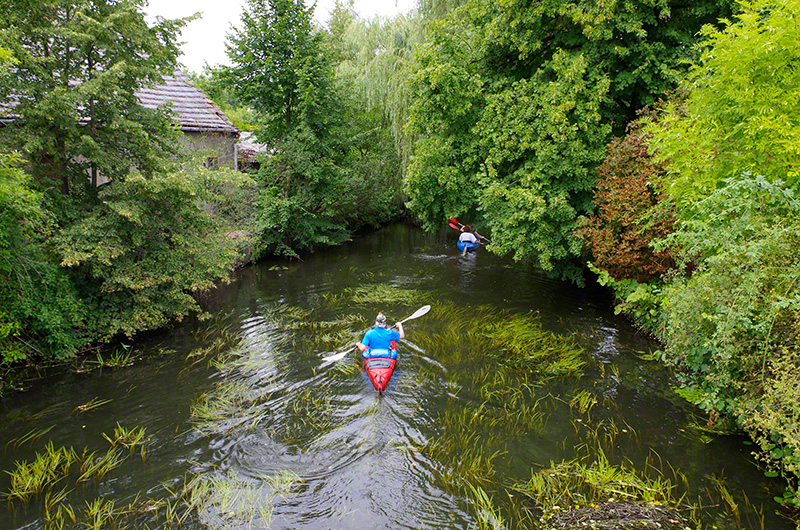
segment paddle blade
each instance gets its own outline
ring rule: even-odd
[[[402,321],[403,322],[407,320],[413,319],[417,318],[426,314],[430,311],[431,307],[430,305],[425,305],[419,309],[413,314]]]
[[[330,362],[337,361],[343,358],[350,352],[357,348],[357,345],[347,349],[341,352],[336,353],[327,357],[322,358],[322,362]]]
[[[452,223],[449,223],[449,226],[454,229],[459,230],[461,229],[456,225]]]
[[[460,224],[457,220],[453,218],[449,218],[448,221],[450,223]]]

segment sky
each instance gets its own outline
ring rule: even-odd
[[[157,15],[168,19],[183,18],[202,11],[202,18],[190,22],[183,30],[181,37],[183,55],[178,59],[184,66],[187,71],[200,73],[207,62],[209,65],[228,64],[225,48],[226,37],[232,25],[238,26],[245,0],[149,0],[149,4],[145,9],[147,23],[152,23]],[[391,16],[398,13],[407,13],[416,6],[417,0],[354,0],[354,8],[362,18],[371,18],[375,16]],[[335,0],[317,0],[317,7],[315,11],[315,20],[321,24],[326,23]],[[305,0],[307,6],[314,0]]]

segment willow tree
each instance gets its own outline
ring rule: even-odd
[[[413,144],[404,130],[411,102],[407,82],[417,66],[414,57],[415,49],[424,39],[423,20],[417,13],[389,18],[376,17],[367,20],[352,17],[341,35],[337,39],[335,30],[342,27],[340,19],[331,19],[331,33],[338,48],[342,50],[339,54],[341,58],[336,70],[340,82],[367,108],[374,109],[381,114],[382,122],[389,126],[398,154],[407,160]]]
[[[371,152],[370,138],[356,122],[358,117],[348,103],[335,80],[332,53],[324,34],[313,26],[311,9],[305,7],[301,0],[250,0],[242,16],[242,27],[231,35],[227,51],[233,64],[226,73],[239,99],[257,111],[256,136],[272,149],[271,156],[265,159],[258,176],[261,187],[257,220],[258,252],[295,256],[297,250],[339,243],[349,238],[351,230],[363,224],[376,224],[393,213],[394,192],[385,186],[386,174],[382,171],[364,172],[364,152]]]
[[[727,0],[680,4],[666,0],[599,3],[592,4],[571,0],[548,0],[533,4],[520,0],[499,3],[485,0],[471,0],[443,20],[430,23],[430,38],[419,54],[420,66],[412,82],[412,106],[409,128],[418,138],[406,183],[410,206],[430,229],[441,226],[447,218],[469,213],[480,217],[493,234],[492,251],[535,262],[548,271],[580,282],[580,271],[573,262],[582,246],[574,234],[578,218],[592,210],[591,192],[596,180],[593,168],[605,157],[605,145],[613,132],[621,132],[637,111],[677,86],[699,29],[726,12]]]

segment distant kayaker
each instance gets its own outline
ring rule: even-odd
[[[462,233],[460,235],[457,245],[460,251],[464,252],[477,249],[482,244],[473,232],[473,225],[467,224],[461,228]]]
[[[387,328],[387,323],[385,315],[379,313],[376,318],[374,327],[366,332],[361,342],[357,342],[356,345],[362,353],[362,357],[387,357],[396,358],[397,352],[393,342],[405,337],[403,326],[401,322],[395,324],[396,330]]]

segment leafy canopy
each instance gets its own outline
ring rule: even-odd
[[[179,52],[177,40],[179,31],[188,19],[170,20],[159,19],[151,28],[146,24],[142,10],[145,0],[122,0],[111,2],[100,0],[27,0],[6,5],[0,14],[0,46],[6,47],[12,54],[14,74],[5,79],[0,90],[0,99],[14,120],[8,126],[0,128],[0,144],[20,150],[29,162],[38,186],[43,190],[55,186],[66,194],[75,187],[91,193],[88,175],[96,183],[99,176],[112,180],[124,177],[133,166],[147,173],[158,170],[166,156],[174,154],[176,142],[168,111],[151,111],[139,105],[134,92],[145,84],[161,82],[161,75],[171,75]]]
[[[685,101],[673,101],[666,106],[662,117],[651,125],[653,144],[659,157],[668,161],[671,178],[668,190],[678,201],[686,202],[701,199],[733,177],[738,177],[746,172],[763,175],[769,180],[782,180],[795,189],[800,189],[800,176],[797,169],[800,158],[800,70],[796,67],[800,58],[800,26],[796,23],[800,13],[800,1],[743,0],[738,3],[741,11],[733,20],[726,20],[723,30],[707,25],[701,33],[705,38],[700,55],[683,87],[688,95]]]
[[[352,230],[362,225],[379,223],[394,214],[397,205],[396,194],[399,167],[383,132],[377,129],[372,108],[362,109],[361,100],[346,97],[334,73],[333,57],[337,56],[329,46],[330,38],[313,27],[311,11],[299,0],[250,0],[242,18],[242,28],[233,34],[228,45],[228,52],[233,65],[224,72],[235,88],[236,97],[257,111],[256,130],[259,140],[271,148],[270,155],[263,159],[257,179],[259,183],[258,209],[255,220],[257,254],[271,253],[296,256],[298,251],[340,243],[348,239]]]
[[[595,167],[605,156],[605,145],[613,131],[622,132],[636,111],[676,87],[700,27],[726,11],[729,2],[712,0],[676,6],[666,0],[597,3],[557,0],[539,2],[471,0],[442,20],[431,21],[429,41],[419,50],[419,70],[412,80],[412,102],[409,130],[418,137],[405,185],[410,207],[429,229],[439,227],[448,217],[479,213],[494,235],[490,251],[538,262],[544,269],[579,281],[579,270],[571,261],[580,254],[581,244],[574,234],[578,217],[590,212]]]

